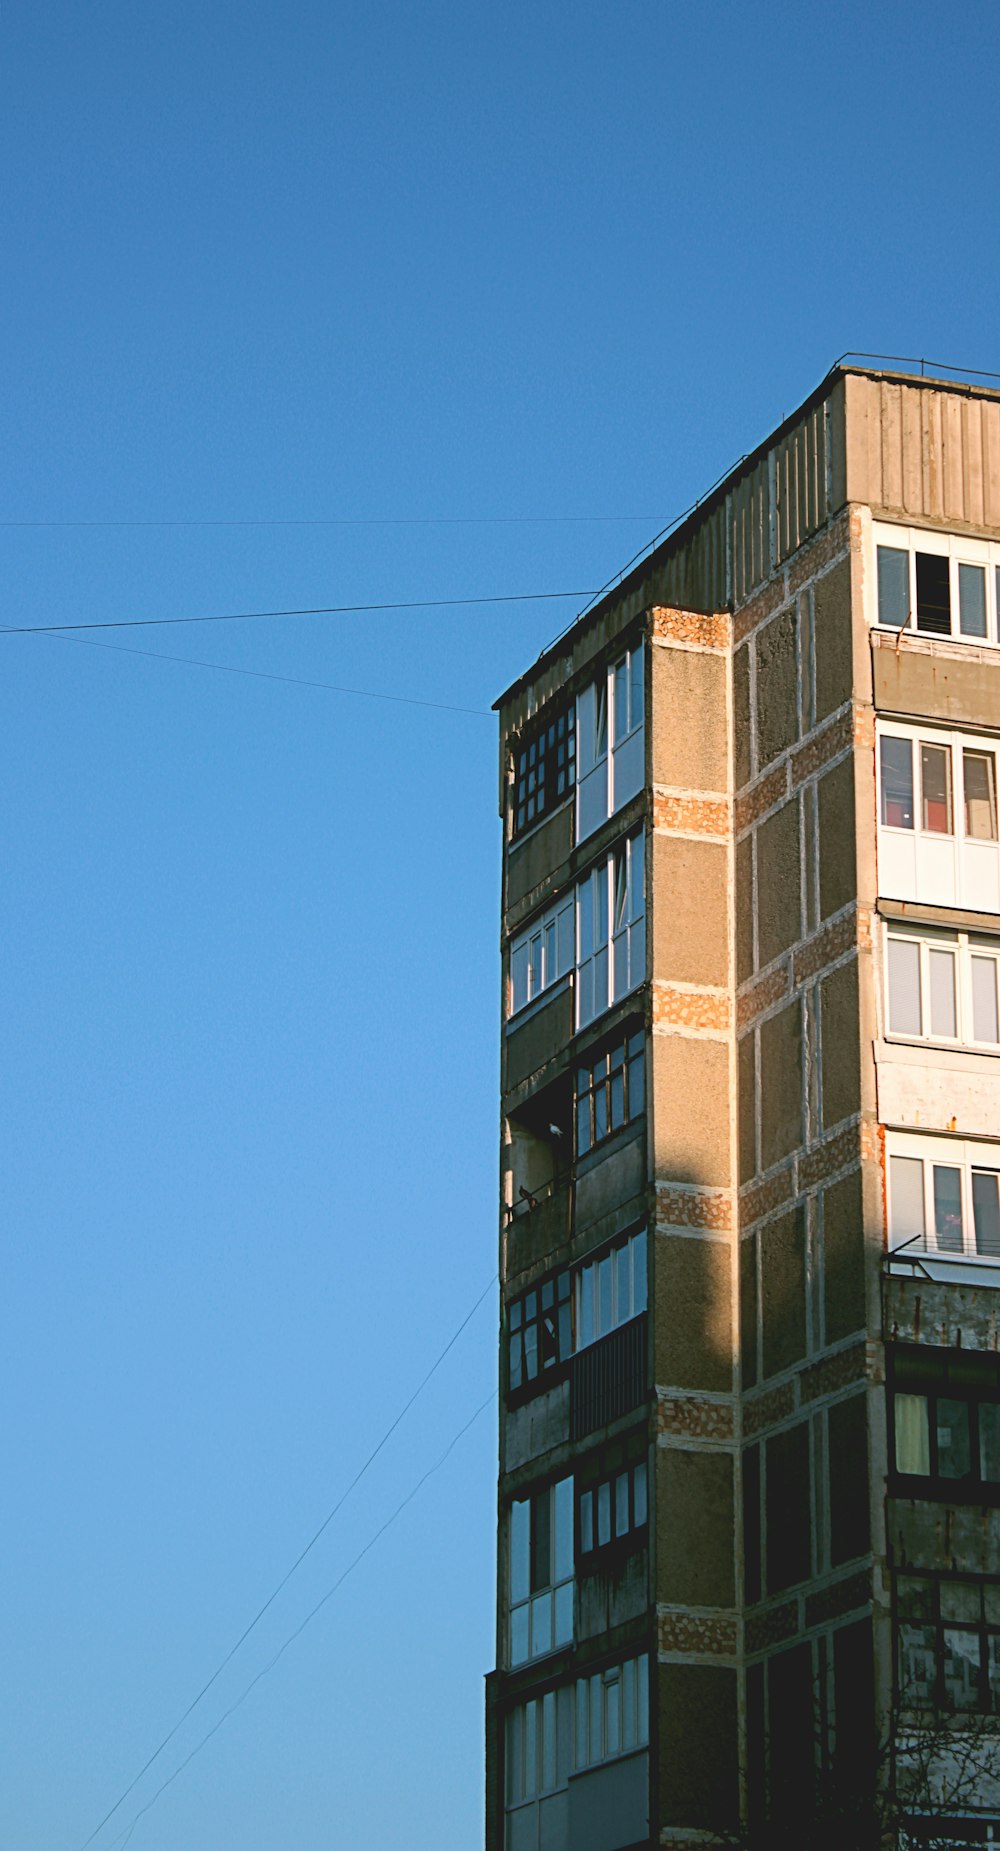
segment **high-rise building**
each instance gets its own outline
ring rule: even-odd
[[[502,1290],[497,1669],[487,1679],[487,1842],[492,1851],[599,1851],[737,1841],[779,1846],[1000,1843],[995,1717],[1000,1707],[1000,938],[1000,393],[921,376],[841,366],[691,516],[542,656],[499,700],[503,988],[500,1245]]]

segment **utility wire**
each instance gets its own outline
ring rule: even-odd
[[[112,1851],[119,1847],[124,1851],[140,1819],[151,1810],[160,1796],[178,1777],[245,1701],[255,1687],[277,1664],[289,1648],[302,1634],[379,1540],[414,1499],[427,1481],[442,1468],[455,1447],[498,1394],[495,1388],[452,1438],[438,1460],[426,1470],[392,1513],[373,1534],[351,1562],[274,1654],[183,1760],[134,1817],[124,1836],[114,1841]]]
[[[587,592],[572,590],[523,594],[505,594],[482,597],[416,600],[320,607],[243,611],[177,617],[105,620],[90,623],[46,624],[27,626],[2,626],[5,634],[56,634],[68,632],[143,627],[160,627],[194,623],[212,623],[260,619],[345,614],[363,614],[398,611],[455,608],[548,601],[592,596]]]
[[[161,1754],[218,1679],[222,1672],[228,1665],[310,1553],[353,1491],[361,1481],[392,1435],[399,1426],[451,1350],[466,1327],[495,1284],[497,1275],[493,1274],[486,1286],[447,1342],[420,1382],[350,1482],[301,1551],[246,1627],[179,1718],[102,1819],[83,1842],[80,1851],[87,1851],[87,1849],[132,1792],[139,1782]],[[352,1569],[371,1546],[371,1541],[351,1565]],[[379,1531],[372,1539],[372,1543],[383,1532]],[[296,1631],[286,1645],[299,1635]],[[310,1613],[303,1626],[312,1618]],[[328,1595],[318,1604],[322,1606]],[[312,1613],[318,1612],[318,1606]],[[284,1645],[280,1651],[286,1650]],[[265,1674],[259,1672],[258,1677]]]
[[[0,519],[0,529],[120,529],[317,528],[455,525],[625,524],[651,521],[655,515],[563,515],[559,516],[502,517],[384,517],[185,519],[38,520]]]
[[[40,630],[39,635],[49,635],[57,642],[129,654],[150,660],[181,664],[230,674],[369,699],[482,717],[492,718],[492,710],[469,708],[453,704],[391,694],[382,691],[355,688],[308,679],[137,648],[84,637]]]

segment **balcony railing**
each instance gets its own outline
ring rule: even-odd
[[[571,1434],[573,1440],[578,1440],[626,1414],[647,1398],[647,1314],[644,1313],[573,1355],[571,1375]]]

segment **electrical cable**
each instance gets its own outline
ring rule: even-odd
[[[392,1513],[373,1534],[336,1580],[241,1693],[134,1817],[124,1836],[114,1841],[110,1851],[125,1850],[140,1819],[151,1810],[160,1796],[178,1777],[233,1714],[241,1707],[257,1684],[274,1668],[292,1644],[298,1639],[373,1547],[414,1499],[427,1481],[441,1469],[456,1446],[484,1411],[496,1398],[497,1392],[495,1388],[452,1438],[436,1462],[426,1470]]]
[[[504,594],[480,597],[431,599],[319,607],[242,611],[191,616],[136,619],[100,620],[91,623],[47,624],[24,626],[2,625],[2,634],[58,634],[68,632],[143,627],[161,627],[178,625],[341,614],[365,614],[428,609],[460,608],[590,597],[590,593],[568,590],[523,594]]]
[[[495,1272],[411,1395],[314,1533],[241,1634],[179,1718],[81,1846],[79,1851],[86,1851],[206,1695],[315,1546],[430,1381],[497,1281]]]
[[[40,635],[49,635],[57,642],[129,654],[150,660],[181,664],[230,674],[369,699],[482,717],[492,718],[491,710],[469,708],[454,704],[397,695],[375,690],[356,688],[270,672],[130,647],[78,636],[40,631]]]

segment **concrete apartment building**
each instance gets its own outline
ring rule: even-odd
[[[843,365],[664,542],[535,663],[499,700],[503,991],[500,1256],[502,1289],[497,1668],[487,1679],[487,1843],[492,1851],[615,1851],[638,1846],[1000,1844],[1000,1786],[991,1769],[1000,1682],[1000,853],[997,819],[1000,683],[1000,392]]]

